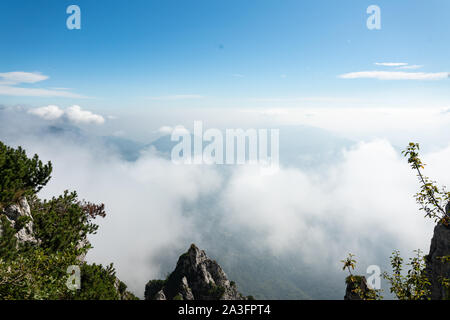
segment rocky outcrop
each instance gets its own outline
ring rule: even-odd
[[[199,249],[193,244],[192,244],[188,251],[180,256],[175,269],[166,280],[152,280],[147,283],[145,290],[145,300],[245,300],[246,298],[238,292],[237,288],[234,282],[230,281],[223,270],[216,261],[209,259],[204,251]]]
[[[431,284],[430,289],[431,293],[429,298],[433,300],[441,300],[450,297],[448,290],[442,284],[442,279],[450,279],[450,261],[442,261],[441,257],[450,256],[450,227],[440,223],[434,228],[434,233],[431,242],[429,254],[426,257],[426,273]]]
[[[0,214],[4,214],[6,218],[11,225],[11,227],[15,228],[17,231],[15,235],[19,243],[23,243],[27,242],[29,243],[38,244],[39,242],[34,235],[33,220],[29,203],[25,197],[22,197],[14,204],[9,205],[0,212]],[[80,249],[90,244],[88,239],[82,239],[76,246],[77,249]],[[84,253],[76,258],[82,263],[85,259],[86,254]],[[2,231],[0,227],[0,236]],[[25,223],[22,225],[23,221]]]
[[[18,229],[18,231],[15,235],[18,241],[22,243],[26,242],[37,243],[37,241],[33,234],[33,219],[31,213],[30,207],[26,199],[27,198],[22,197],[17,203],[9,205],[4,209],[2,213],[6,216],[6,218],[10,223],[12,227]],[[26,222],[23,226],[19,226],[22,222]],[[0,229],[0,235],[1,233],[1,227]]]
[[[367,284],[366,278],[363,276],[349,276],[346,280],[347,285],[344,300],[363,300],[365,296],[369,293],[370,289]]]
[[[127,287],[125,283],[121,281],[119,280],[121,279],[116,278],[114,284],[114,286],[117,291],[120,300],[138,300],[138,298],[132,294],[129,290],[128,292]]]

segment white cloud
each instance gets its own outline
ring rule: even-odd
[[[18,87],[10,86],[6,86],[0,85],[0,95],[9,96],[19,96],[24,97],[28,96],[37,97],[53,97],[76,98],[87,98],[81,95],[61,90],[51,90],[47,89],[29,88]]]
[[[85,97],[71,92],[66,89],[62,88],[44,89],[46,88],[34,88],[20,87],[17,85],[24,84],[32,84],[43,81],[48,79],[49,77],[40,73],[20,72],[16,72],[0,73],[0,95],[11,96],[22,96],[45,97],[54,97],[77,98],[87,98]]]
[[[316,173],[295,168],[283,168],[273,175],[261,176],[258,168],[246,166],[229,168],[230,180],[220,176],[220,167],[178,166],[151,153],[144,154],[138,161],[133,163],[121,161],[100,147],[92,148],[76,146],[64,140],[29,138],[25,141],[16,141],[31,154],[38,153],[43,160],[52,160],[54,168],[53,179],[40,195],[48,197],[58,194],[69,187],[78,191],[82,199],[105,203],[108,215],[101,223],[101,230],[92,240],[94,247],[88,257],[89,261],[106,264],[114,261],[119,276],[137,294],[142,295],[145,283],[169,270],[161,270],[161,258],[179,249],[184,249],[192,242],[205,241],[204,249],[209,249],[207,240],[201,239],[205,235],[214,237],[218,227],[232,238],[244,230],[245,238],[234,238],[256,244],[257,248],[271,248],[275,253],[288,252],[310,264],[311,268],[330,273],[340,270],[336,264],[350,252],[357,254],[360,264],[381,264],[387,262],[392,249],[401,249],[404,255],[417,248],[428,249],[432,226],[418,210],[413,198],[418,186],[415,176],[404,159],[388,142],[381,140],[363,143],[343,153],[343,157]],[[411,121],[403,117],[412,110],[405,110],[391,118],[393,110],[359,110],[356,120],[345,110],[326,109],[321,111],[311,108],[307,113],[313,115],[304,119],[319,119],[332,125],[347,118],[341,126],[349,126],[369,118],[385,115],[392,125],[397,122],[399,131]],[[428,164],[426,174],[450,186],[450,176],[447,171],[450,148],[423,157]],[[427,118],[425,109],[412,116],[426,122],[439,118]],[[291,119],[300,116],[287,110],[269,117],[281,116]],[[217,218],[221,222],[208,227],[208,223]],[[202,194],[208,196],[208,201],[200,202]],[[239,250],[233,253],[238,258],[243,252]],[[165,126],[163,130],[173,130],[173,127]],[[206,222],[199,226],[196,219]],[[186,130],[181,126],[176,126],[177,130]],[[311,274],[304,270],[305,278]],[[292,151],[301,154],[303,150]]]
[[[39,82],[45,80],[46,80],[50,77],[40,74],[40,73],[18,72],[10,72],[6,73],[0,73],[0,84],[5,84],[10,85],[22,83],[34,83]]]
[[[400,63],[386,62],[380,63],[376,62],[375,65],[380,66],[393,67],[397,67],[394,69],[400,69],[411,70],[418,69],[424,67],[421,65],[410,65],[407,63]]]
[[[380,66],[396,67],[405,66],[409,64],[407,63],[398,63],[388,62],[384,62],[380,63],[378,62],[374,64]]]
[[[75,123],[86,123],[103,124],[106,120],[100,115],[95,114],[90,111],[84,110],[79,106],[75,105],[70,107],[66,110],[66,115],[69,120]]]
[[[167,135],[167,134],[171,134],[173,132],[173,128],[169,126],[163,126],[158,129],[158,131],[159,133]]]
[[[95,114],[90,111],[84,110],[79,106],[75,105],[63,110],[57,106],[50,105],[46,106],[28,110],[28,113],[38,116],[46,120],[54,120],[62,118],[64,116],[70,121],[79,124],[91,124],[89,123],[98,124],[103,124],[106,120],[100,115]]]
[[[319,174],[295,169],[282,169],[274,175],[261,176],[256,168],[242,167],[235,172],[223,191],[221,203],[227,213],[222,223],[233,230],[244,228],[252,234],[256,233],[260,237],[254,242],[271,247],[275,252],[285,251],[294,252],[317,268],[326,262],[336,263],[349,252],[355,253],[367,263],[380,265],[388,261],[389,250],[398,249],[407,254],[418,248],[427,251],[432,234],[433,222],[423,217],[412,196],[419,187],[415,175],[401,156],[387,141],[378,140],[367,143],[360,143],[357,147],[345,152],[343,160],[329,166]],[[450,175],[446,174],[444,167],[450,153],[448,148],[435,157],[432,165],[442,169],[439,180],[450,181]],[[388,250],[383,258],[378,255],[380,249]]]
[[[222,179],[212,167],[188,166],[176,166],[169,160],[165,160],[150,153],[145,154],[136,163],[124,162],[97,146],[95,151],[101,153],[96,155],[92,150],[57,140],[35,141],[31,140],[24,145],[30,153],[38,152],[42,159],[51,159],[54,168],[51,181],[39,195],[48,198],[61,193],[69,187],[73,190],[77,190],[81,199],[105,203],[107,212],[107,217],[96,222],[101,224],[99,233],[91,238],[94,247],[88,255],[88,261],[105,264],[114,263],[119,278],[126,283],[133,292],[142,297],[147,280],[158,278],[169,270],[161,270],[160,260],[173,250],[186,249],[191,242],[196,242],[202,236],[193,224],[193,218],[186,215],[183,209],[185,204],[195,202],[201,195],[217,191]]]
[[[423,65],[406,65],[408,66],[403,66],[396,68],[399,69],[404,69],[408,70],[419,69],[423,67]]]
[[[393,136],[397,136],[403,133],[410,134],[413,132],[431,133],[433,128],[441,132],[437,137],[442,136],[442,130],[449,127],[450,123],[450,117],[443,116],[449,108],[447,107],[413,107],[407,108],[389,107],[385,108],[377,107],[370,107],[326,108],[323,107],[319,108],[273,108],[244,110],[243,112],[259,115],[271,121],[275,125],[306,125],[345,134],[353,135],[358,134],[366,134],[370,136],[385,136],[389,132],[394,132]]]
[[[172,132],[172,134],[185,135],[190,134],[190,131],[187,129],[182,125],[178,125],[176,126],[175,126]]]
[[[174,127],[168,126],[163,126],[158,129],[158,133],[164,134],[165,135],[174,134],[183,135],[190,134],[189,130],[187,129],[182,125],[178,125]]]
[[[449,78],[449,72],[430,73],[419,72],[415,73],[409,72],[384,71],[364,71],[360,72],[353,72],[340,75],[339,78],[346,79],[367,79],[390,80],[441,80]]]
[[[49,105],[49,106],[42,107],[28,110],[28,113],[36,115],[46,120],[54,120],[58,119],[63,116],[64,112],[64,111],[57,106],[53,105]]]

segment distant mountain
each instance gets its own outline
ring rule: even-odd
[[[341,137],[331,132],[318,128],[303,126],[287,126],[279,128],[280,165],[309,169],[321,165],[336,161],[339,157],[343,148],[347,148],[353,145],[354,141]],[[145,148],[154,147],[157,151],[165,157],[169,159],[173,147],[179,143],[178,141],[172,141],[170,135],[164,135],[143,147]],[[194,137],[191,133],[191,139],[192,143],[191,148],[193,153],[193,145]],[[248,160],[248,150],[246,150],[246,156]],[[225,153],[225,140],[224,142],[224,155]],[[208,144],[204,142],[203,148]],[[224,138],[226,133],[223,133]]]
[[[132,140],[120,137],[112,136],[103,136],[101,138],[106,147],[110,148],[121,156],[124,160],[133,162],[137,160],[140,156],[142,151],[145,147],[145,144]]]
[[[63,136],[73,143],[80,144],[84,144],[88,143],[105,147],[114,153],[119,155],[124,160],[133,162],[137,160],[145,146],[145,144],[130,139],[114,136],[88,136],[84,131],[77,127],[69,124],[62,125],[52,125],[41,128],[40,134],[59,137]]]
[[[85,137],[81,129],[75,126],[66,124],[64,126],[52,125],[44,127],[41,128],[40,133],[46,135],[60,136],[65,135],[71,136],[73,138],[81,139]]]

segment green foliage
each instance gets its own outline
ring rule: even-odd
[[[15,235],[17,231],[13,228],[8,220],[5,215],[0,215],[0,259],[7,261],[14,259],[17,255],[17,248],[18,244]]]
[[[31,217],[27,216],[19,216],[15,223],[14,229],[17,231],[19,231],[25,227],[27,223],[31,221],[32,219]]]
[[[124,282],[120,281],[119,280],[118,290],[120,295],[124,295],[126,292],[127,286]]]
[[[165,285],[167,280],[151,280],[147,283],[145,291],[145,297],[147,300],[151,300],[155,298],[156,293],[160,291]]]
[[[13,260],[7,261],[0,258],[0,299],[13,299],[17,300],[36,299],[66,299],[70,298],[71,293],[67,288],[65,284],[67,277],[66,270],[68,266],[75,263],[75,258],[71,253],[67,252],[50,253],[42,248],[37,247],[30,250],[20,252]]]
[[[357,261],[354,259],[355,255],[349,253],[347,258],[340,261],[344,264],[342,270],[348,269],[349,275],[345,281],[347,285],[351,288],[352,293],[356,294],[361,300],[380,300],[384,297],[380,295],[381,290],[377,289],[373,289],[367,286],[366,285],[365,278],[361,276],[357,275],[353,275],[351,271],[355,269]]]
[[[410,266],[405,274],[403,270],[404,259],[400,256],[400,252],[395,250],[390,258],[392,270],[392,275],[385,272],[381,275],[390,283],[390,291],[395,294],[399,300],[429,300],[431,283],[426,272],[426,260],[420,250],[415,250],[415,256],[409,259],[409,262],[405,265]],[[423,175],[422,171],[425,165],[419,157],[419,153],[420,147],[418,143],[411,142],[402,153],[407,158],[411,168],[417,172],[417,176],[421,185],[419,191],[415,196],[416,202],[422,207],[419,209],[425,211],[425,216],[430,218],[449,227],[450,221],[450,217],[445,208],[445,204],[450,202],[450,192],[446,191],[446,187],[437,187],[436,182]],[[350,276],[345,280],[348,282],[357,283],[361,280],[352,275],[351,269],[354,269],[356,261],[353,259],[353,255],[350,253],[348,258],[342,261],[344,264],[343,270],[348,269]],[[441,285],[448,290],[447,296],[450,297],[450,279],[441,277]],[[450,256],[446,256],[439,259],[442,263],[448,263],[450,260]]]
[[[105,268],[101,265],[83,263],[81,266],[81,289],[76,291],[73,299],[82,300],[117,300],[120,298],[119,291],[116,289],[115,284],[116,280],[115,271],[112,264],[111,264]]]
[[[450,278],[448,278],[443,276],[439,278],[439,282],[440,281],[442,286],[445,290],[445,295],[444,299],[446,300],[450,300]],[[437,257],[438,261],[443,264],[448,263],[450,263],[450,255],[446,256]]]
[[[406,157],[407,157],[412,169],[417,171],[417,176],[421,185],[420,190],[415,196],[417,202],[422,207],[419,209],[425,211],[425,216],[448,225],[450,221],[450,215],[445,211],[445,206],[450,200],[450,192],[446,191],[446,186],[438,187],[435,181],[430,180],[430,179],[422,174],[421,169],[424,169],[425,165],[419,157],[419,153],[420,147],[418,143],[414,143],[410,142],[408,146],[402,153]]]
[[[33,158],[28,158],[25,151],[20,146],[16,149],[7,146],[0,142],[0,209],[16,201],[21,197],[31,195],[39,191],[49,181],[52,170],[52,166],[49,161],[45,166],[36,154]]]
[[[352,258],[356,255],[349,253],[347,258],[341,261],[344,265],[342,269],[343,270],[348,269],[348,270],[351,276],[352,274],[351,270],[354,270],[356,265],[356,260]]]
[[[35,197],[31,203],[31,209],[34,222],[35,236],[41,240],[41,246],[54,251],[69,249],[73,248],[78,244],[86,239],[89,234],[95,234],[99,226],[91,222],[97,215],[91,215],[84,203],[78,201],[76,192],[70,193],[66,190],[62,196],[52,198],[50,201],[41,201]],[[77,249],[79,255],[85,253],[90,249],[90,244]],[[103,208],[100,215],[104,216]]]
[[[177,294],[173,299],[174,300],[183,300],[183,296],[182,298],[181,294]]]
[[[415,250],[415,257],[411,258],[408,264],[410,267],[406,275],[402,273],[403,265],[403,259],[400,255],[400,251],[395,250],[390,258],[393,271],[392,276],[385,272],[383,273],[383,277],[388,280],[391,286],[390,291],[395,294],[399,300],[427,300],[430,293],[429,288],[431,284],[427,276],[425,269],[425,259],[422,255],[420,250]]]
[[[213,300],[218,300],[222,297],[225,292],[225,288],[219,285],[210,284],[209,288],[207,289],[203,295],[204,295],[211,298]]]
[[[103,300],[116,299],[137,299],[134,295],[126,291],[126,285],[117,279],[112,264],[106,267],[94,264],[90,265],[80,260],[80,256],[84,255],[91,247],[87,240],[88,236],[97,232],[99,226],[92,222],[98,216],[105,217],[104,206],[78,200],[76,192],[65,191],[63,195],[44,202],[37,198],[36,193],[48,182],[52,168],[50,163],[43,165],[36,154],[32,159],[28,159],[24,150],[7,147],[0,142],[0,299],[16,299],[20,300],[33,299],[99,299]],[[24,216],[18,218],[13,225],[3,212],[4,208],[24,197],[30,205],[32,218]],[[78,265],[81,271],[81,289],[74,291],[69,290],[65,284],[68,278],[67,267]],[[20,243],[15,236],[32,219],[33,221],[33,236],[37,242]]]

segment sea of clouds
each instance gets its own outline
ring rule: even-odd
[[[166,273],[161,256],[168,255],[176,259],[176,254],[186,249],[192,241],[208,251],[208,242],[204,238],[205,234],[215,234],[207,219],[215,220],[215,228],[234,234],[248,233],[247,243],[256,247],[262,247],[276,254],[288,254],[300,256],[303,262],[325,272],[334,272],[340,268],[340,261],[351,251],[364,266],[374,264],[384,265],[393,249],[400,249],[406,255],[419,248],[427,253],[434,223],[423,217],[413,197],[418,188],[417,178],[399,151],[399,144],[405,141],[403,125],[392,120],[401,111],[393,110],[388,116],[392,124],[384,122],[377,128],[375,123],[359,111],[354,112],[355,117],[359,115],[357,126],[365,129],[352,131],[349,122],[350,114],[329,124],[330,129],[337,134],[343,133],[355,142],[350,146],[342,148],[339,158],[319,170],[308,170],[291,166],[282,166],[279,171],[270,175],[262,175],[256,166],[235,166],[224,172],[220,166],[194,165],[176,165],[152,148],[143,149],[137,161],[127,161],[87,135],[76,139],[70,134],[42,134],[42,128],[49,126],[103,125],[107,118],[75,106],[65,109],[50,106],[46,109],[6,108],[0,110],[1,123],[0,140],[14,146],[22,145],[30,154],[37,153],[44,161],[51,160],[54,167],[52,180],[40,195],[45,198],[60,194],[66,189],[77,190],[81,199],[105,203],[108,215],[99,222],[101,226],[99,233],[91,238],[94,248],[88,255],[89,261],[106,264],[114,262],[119,277],[138,295],[142,296],[145,283]],[[419,110],[405,111],[398,116],[417,114],[408,128],[420,140],[428,143],[423,159],[427,163],[426,174],[443,184],[450,185],[448,129],[450,114],[435,110],[425,117],[426,125],[418,119],[426,114]],[[267,125],[267,114],[271,115],[272,125],[283,127],[285,117],[289,125],[306,124],[325,129],[330,116],[326,111],[317,112],[313,121],[296,109],[289,118],[284,111],[275,115],[269,111],[254,110],[253,116]],[[415,123],[417,130],[433,126],[421,136],[414,128]],[[229,128],[235,128],[246,123],[230,123]],[[196,207],[202,214],[201,218],[196,215]],[[303,150],[290,150],[301,155]],[[235,111],[245,115],[249,111]],[[338,124],[340,120],[343,124],[340,131]],[[215,199],[205,203],[204,198]]]

